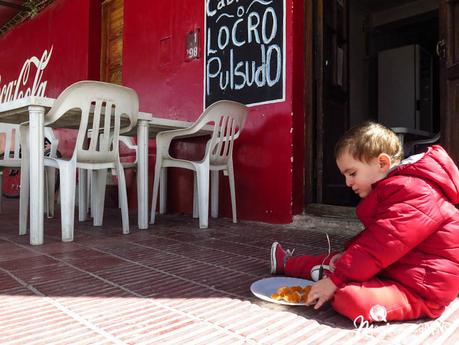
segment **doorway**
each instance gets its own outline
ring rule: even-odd
[[[409,127],[413,130],[407,138],[413,140],[421,136],[432,136],[440,131],[440,61],[436,52],[439,39],[439,3],[435,0],[330,0],[318,0],[312,10],[314,23],[312,30],[314,60],[312,93],[313,113],[308,122],[315,130],[314,134],[316,146],[309,148],[313,168],[305,178],[311,189],[305,193],[313,196],[305,202],[346,206],[355,206],[360,200],[346,185],[336,166],[334,158],[334,144],[347,129],[366,120],[378,121],[389,127]],[[400,71],[414,71],[406,76],[391,67],[400,63]],[[390,102],[383,99],[388,93]],[[386,113],[396,115],[387,117]]]
[[[118,84],[122,85],[122,58],[123,40],[124,18],[124,0],[106,0],[102,2],[102,17],[101,21],[102,25],[101,32],[101,47],[100,80],[106,82]]]
[[[408,118],[407,120],[399,119],[399,123],[408,123],[412,122],[412,126],[427,131],[431,134],[439,131],[440,120],[439,111],[439,61],[436,51],[436,46],[439,39],[439,21],[438,5],[436,1],[431,1],[429,6],[420,7],[419,2],[426,3],[426,1],[409,1],[405,3],[398,1],[396,6],[388,2],[349,0],[349,32],[350,40],[349,69],[350,107],[349,112],[351,126],[368,119],[378,121],[390,127],[398,127],[396,122],[384,115],[384,105],[380,104],[384,99],[381,93],[391,86],[396,89],[402,85],[408,87],[401,90],[406,96],[418,101],[412,108],[393,108],[394,116]],[[392,62],[388,56],[394,56],[401,68],[412,69],[414,73],[421,74],[412,76],[414,80],[407,81],[416,88],[422,88],[423,94],[415,95],[417,90],[411,89],[400,79],[405,77],[400,70],[390,85],[384,85],[380,79],[388,80],[387,73],[397,72],[386,67],[394,67],[384,65],[384,61]],[[425,121],[419,120],[419,124],[415,123],[414,114],[422,107],[422,102],[426,102],[429,109],[425,116]],[[406,56],[413,61],[401,62],[405,57],[403,53],[412,51],[413,55]],[[426,59],[426,62],[416,60]],[[400,83],[395,83],[398,77]]]

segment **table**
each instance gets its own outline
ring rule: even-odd
[[[54,105],[55,99],[51,98],[31,96],[0,104],[0,122],[20,124],[29,121],[29,138],[22,138],[23,144],[22,151],[23,157],[30,157],[21,161],[21,185],[19,234],[26,234],[27,228],[28,199],[30,194],[30,245],[43,245],[44,229],[44,210],[43,206],[44,190],[44,165],[43,152],[44,132],[43,134],[45,112]],[[137,180],[138,196],[138,229],[148,229],[148,138],[163,130],[185,128],[193,124],[186,121],[167,119],[154,117],[151,113],[139,112],[137,126],[138,158]],[[80,122],[76,117],[73,125],[78,126]],[[72,116],[66,117],[71,120]]]

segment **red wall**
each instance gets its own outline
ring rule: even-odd
[[[26,21],[19,25],[0,39],[0,65],[1,85],[17,78],[25,60],[33,56],[40,58],[44,50],[49,50],[53,47],[51,59],[43,74],[42,80],[47,80],[48,82],[45,94],[50,97],[56,97],[64,87],[74,82],[88,77],[89,16],[89,0],[70,1],[58,0],[31,20]]]
[[[185,38],[187,33],[197,28],[201,29],[200,41],[204,43],[204,1],[200,0],[158,2],[153,7],[148,0],[130,2],[125,1],[125,22],[123,60],[123,82],[138,91],[143,109],[161,117],[178,119],[195,120],[203,110],[203,58],[185,63]],[[301,113],[299,124],[301,133],[303,115],[302,97],[294,100],[292,95],[293,77],[293,56],[302,61],[303,52],[302,43],[303,33],[297,39],[301,45],[293,45],[293,5],[291,0],[287,0],[286,9],[287,28],[286,101],[272,104],[251,107],[246,126],[235,148],[235,162],[238,214],[240,218],[278,223],[291,222],[293,207],[293,195],[292,180],[297,184],[295,202],[301,204],[297,209],[302,209],[302,157],[303,153],[302,145],[294,151],[299,159],[293,159],[293,138],[292,133],[294,109]],[[169,196],[177,211],[191,212],[191,193],[187,193],[183,202],[183,190],[192,191],[191,175],[187,177],[176,177],[169,185],[179,184],[179,188],[174,189]],[[225,178],[221,190],[220,202],[224,216],[230,216],[228,186]],[[292,177],[293,161],[298,162],[295,167],[301,172]],[[303,89],[300,82],[294,81],[300,89],[296,92],[302,95]],[[300,18],[304,15],[299,6]],[[303,68],[301,62],[298,68]],[[302,70],[297,74],[302,76]]]
[[[90,8],[94,3],[89,0],[70,1],[64,0],[58,0],[37,15],[33,18],[22,23],[4,36],[0,38],[0,64],[1,86],[17,79],[25,60],[35,56],[40,59],[44,50],[52,51],[50,60],[42,75],[42,81],[47,81],[45,96],[56,98],[65,87],[79,80],[91,78],[98,79],[98,75],[94,74],[94,63],[88,58],[95,53],[88,48],[94,39],[90,39],[90,22],[89,18]],[[65,155],[70,153],[73,149],[74,135],[70,135],[65,131],[55,131],[60,140],[59,150]],[[28,84],[20,89],[25,89],[32,84],[36,69],[32,67],[30,73]],[[97,53],[101,50],[98,46]]]
[[[265,221],[275,223],[286,223],[292,221],[292,214],[301,212],[303,207],[303,154],[304,150],[303,109],[303,6],[301,0],[286,0],[286,101],[251,107],[244,131],[238,140],[234,150],[238,215],[240,219]],[[188,32],[200,27],[202,49],[204,22],[204,0],[175,0],[152,2],[148,0],[125,1],[125,19],[123,53],[123,84],[134,88],[139,93],[141,110],[150,112],[160,117],[189,120],[195,120],[203,110],[203,87],[204,73],[203,58],[185,63],[185,37]],[[53,48],[53,54],[42,80],[49,80],[45,95],[55,97],[66,86],[80,79],[97,79],[99,62],[100,12],[99,1],[81,0],[58,0],[36,17],[19,26],[0,40],[0,66],[1,84],[16,78],[25,59],[33,55],[41,55],[43,50]],[[192,174],[174,172],[169,180],[169,211],[191,213],[192,187]],[[227,177],[221,180],[220,203],[221,216],[231,217]],[[180,154],[198,155],[203,143],[180,143],[174,149]],[[154,160],[150,159],[150,179],[153,175]],[[150,157],[154,157],[154,141]]]

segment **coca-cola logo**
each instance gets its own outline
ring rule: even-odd
[[[13,80],[2,85],[2,77],[0,74],[0,103],[6,102],[29,96],[44,96],[47,84],[47,81],[42,81],[43,73],[49,62],[53,51],[53,45],[50,50],[44,50],[40,58],[33,56],[25,61],[16,80]],[[34,72],[33,82],[31,76]]]

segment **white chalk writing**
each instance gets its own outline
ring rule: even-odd
[[[217,46],[219,50],[225,50],[229,45],[240,47],[247,43],[255,42],[260,44],[260,53],[261,61],[240,61],[234,55],[234,49],[230,49],[227,63],[222,63],[223,56],[215,56],[207,60],[207,94],[210,94],[210,90],[212,79],[217,79],[222,90],[227,88],[239,90],[243,88],[247,85],[250,86],[255,82],[258,87],[262,87],[266,85],[272,86],[279,82],[281,78],[282,66],[282,56],[281,47],[276,44],[270,44],[276,35],[278,30],[276,13],[273,8],[268,7],[261,18],[259,13],[253,12],[249,13],[246,18],[240,18],[233,23],[232,27],[224,26],[220,27],[216,36],[216,42],[211,41],[213,36],[210,28],[207,29],[207,51],[208,55],[218,52],[213,47]],[[246,33],[246,37],[238,37],[238,32]],[[230,66],[229,70],[223,70],[223,65]],[[244,26],[244,30],[240,30],[238,26]],[[273,70],[271,66],[275,66]]]
[[[235,100],[239,100],[239,90],[265,88],[273,89],[272,98],[262,99],[263,96],[270,97],[258,92],[252,92],[252,96],[244,95],[246,103],[252,103],[258,101],[267,101],[283,97],[284,68],[283,25],[283,11],[281,3],[270,0],[225,0],[213,1],[209,0],[206,4],[206,12],[208,20],[206,31],[206,60],[205,91],[206,97],[217,98],[223,95],[231,97]]]

